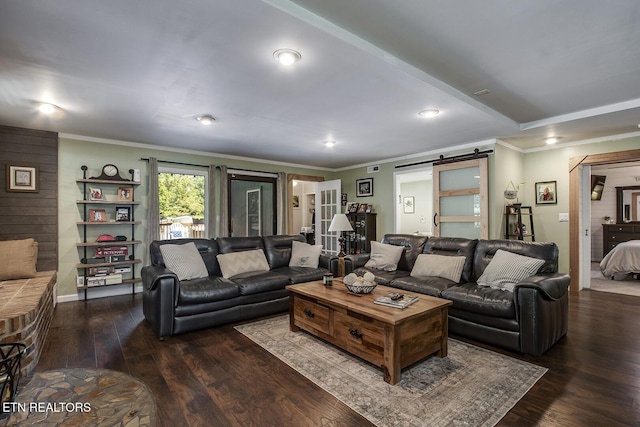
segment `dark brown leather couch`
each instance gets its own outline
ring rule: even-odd
[[[306,242],[302,235],[259,237],[235,237],[212,239],[181,239],[154,241],[150,244],[151,265],[142,268],[143,289],[143,311],[146,319],[158,337],[163,338],[190,331],[287,311],[289,307],[289,292],[284,288],[290,284],[318,280],[325,274],[329,273],[332,262],[335,271],[338,261],[322,254],[318,268],[302,267],[288,267],[293,241]],[[160,247],[165,244],[184,244],[191,242],[195,244],[207,268],[209,277],[179,281],[176,275],[165,267]],[[242,273],[232,278],[223,278],[216,255],[254,249],[263,249],[271,270],[267,271]]]
[[[396,271],[388,272],[364,267],[369,255],[350,255],[346,261],[347,273],[351,271],[361,275],[368,270],[375,275],[377,283],[408,291],[426,294],[450,300],[454,303],[449,309],[449,332],[493,345],[535,356],[541,355],[568,332],[568,290],[570,279],[568,275],[558,273],[558,248],[554,243],[507,240],[474,240],[461,238],[427,237],[408,235],[389,234],[384,236],[382,243],[404,246],[404,250]],[[476,281],[480,277],[498,249],[502,249],[522,255],[545,260],[536,275],[517,284],[513,292],[478,285]],[[410,273],[417,258],[420,253],[427,253],[467,257],[459,283],[439,277],[411,277]]]

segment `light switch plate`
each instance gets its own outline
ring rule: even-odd
[[[559,222],[569,222],[569,214],[567,213],[559,213]]]

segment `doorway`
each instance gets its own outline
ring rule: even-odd
[[[313,243],[315,239],[313,234],[315,201],[315,196],[317,183],[324,181],[324,177],[307,175],[293,174],[287,174],[287,234],[305,234],[308,238],[308,243]],[[311,230],[307,228],[303,229],[302,227],[309,227]]]
[[[584,202],[585,186],[591,186],[590,180],[584,178],[585,174],[583,172],[584,167],[609,164],[616,164],[634,161],[640,161],[640,150],[629,150],[623,151],[574,157],[569,160],[569,211],[570,247],[578,250],[569,250],[570,265],[569,272],[571,278],[570,291],[577,291],[582,290],[582,284],[590,279],[584,276],[590,269],[590,255],[585,254],[585,240],[590,241],[589,230],[585,225],[590,223],[590,219],[585,216]]]
[[[396,207],[394,211],[395,221],[395,233],[404,234],[415,234],[428,236],[432,236],[433,204],[433,168],[431,166],[420,169],[400,172],[394,172],[394,197]]]

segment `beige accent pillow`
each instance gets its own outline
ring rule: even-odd
[[[449,256],[433,254],[419,254],[413,268],[409,276],[416,277],[435,276],[447,279],[457,283],[459,283],[466,259],[464,256]]]
[[[388,271],[395,271],[404,249],[404,247],[395,245],[386,244],[375,241],[371,241],[371,251],[370,258],[365,265],[365,267],[378,269]]]
[[[323,246],[324,245],[311,245],[303,242],[293,241],[292,244],[292,251],[289,266],[292,267],[304,267],[317,268],[319,264],[319,259]]]
[[[249,250],[217,255],[217,259],[220,266],[221,271],[224,278],[230,278],[242,273],[258,271],[269,271],[270,269],[263,250],[261,249],[254,250]]]
[[[188,280],[199,278],[208,277],[208,272],[206,266],[198,250],[193,242],[183,244],[165,244],[160,246],[160,250],[162,254],[165,266],[170,270],[175,273],[179,281]]]
[[[0,280],[12,280],[17,279],[32,278],[36,276],[36,269],[38,248],[37,243],[32,237],[28,239],[18,240],[0,241]]]

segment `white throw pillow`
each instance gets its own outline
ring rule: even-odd
[[[404,249],[404,247],[395,245],[385,244],[375,241],[371,241],[371,251],[370,258],[365,265],[365,267],[373,268],[388,271],[395,271]]]
[[[291,257],[289,265],[291,267],[304,267],[317,268],[319,264],[319,259],[323,245],[311,245],[303,242],[293,241],[292,244],[292,248]]]
[[[496,253],[478,280],[478,285],[483,286],[489,286],[492,288],[505,290],[513,292],[516,284],[523,280],[536,274],[545,261],[541,259],[529,257],[499,249]]]
[[[220,266],[221,271],[224,278],[229,278],[242,273],[258,271],[269,271],[269,266],[264,253],[263,249],[255,249],[257,250],[252,250],[233,252],[225,254],[221,254],[217,255],[217,259]]]
[[[435,276],[447,279],[457,283],[461,280],[460,279],[466,259],[464,256],[449,256],[433,254],[419,254],[410,275],[414,277]]]
[[[165,244],[160,246],[160,250],[162,254],[165,266],[170,270],[175,273],[180,281],[206,277],[208,276],[208,271],[202,258],[193,241],[185,244]]]

